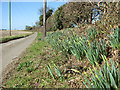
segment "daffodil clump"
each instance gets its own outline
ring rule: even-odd
[[[85,74],[88,78],[87,78],[82,74],[84,78],[84,80],[83,82],[87,88],[120,88],[120,72],[118,68],[115,67],[119,67],[117,62],[114,62],[111,58],[111,62],[112,63],[108,62],[107,56],[108,58],[108,50],[109,46],[113,47],[115,49],[119,49],[120,47],[119,28],[115,28],[117,29],[112,32],[115,32],[107,37],[109,38],[108,41],[110,42],[106,42],[106,40],[97,36],[99,36],[99,31],[98,31],[94,28],[88,31],[84,31],[86,32],[85,34],[80,36],[76,33],[71,30],[63,31],[64,32],[57,31],[59,32],[54,32],[51,34],[49,34],[47,40],[52,46],[56,51],[58,51],[62,52],[65,56],[69,58],[70,55],[74,55],[77,59],[79,62],[83,60],[86,55],[87,59],[91,64],[93,69],[92,70],[89,66],[89,69],[92,75],[92,78],[86,71]],[[52,72],[52,68],[51,70],[49,66],[48,67],[49,72]],[[103,61],[103,63],[100,68],[99,64]],[[54,76],[51,73],[52,77]]]

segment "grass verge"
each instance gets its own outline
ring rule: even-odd
[[[58,50],[60,49],[56,49],[56,52],[51,46],[49,42],[48,44],[46,38],[41,37],[43,36],[42,34],[38,34],[37,38],[36,39],[29,49],[27,49],[26,53],[20,59],[16,64],[17,67],[12,70],[3,80],[3,87],[8,88],[85,88],[85,86],[82,82],[86,80],[82,77],[88,75],[89,77],[92,76],[93,70],[99,69],[97,66],[93,67],[92,67],[90,63],[87,59],[87,57],[84,57],[83,60],[79,61],[77,59],[75,56],[70,54],[68,58],[63,55],[64,53],[60,51]],[[92,86],[91,79],[87,77],[88,78],[87,81],[90,80],[90,86],[91,84]],[[99,66],[100,66],[105,64],[95,64]],[[114,65],[111,66],[114,67]],[[96,77],[98,78],[97,75]],[[47,36],[49,36],[48,34]],[[116,68],[118,68],[117,66]]]
[[[3,87],[8,88],[45,88],[61,88],[68,87],[68,84],[66,80],[62,81],[58,78],[54,79],[53,80],[49,73],[47,68],[47,64],[51,64],[54,63],[58,66],[63,65],[67,59],[60,55],[56,55],[54,51],[49,44],[45,42],[42,38],[39,38],[43,35],[39,34],[38,35],[35,41],[34,42],[26,52],[22,58],[18,61],[17,67],[12,70],[9,74],[9,78],[7,75],[7,77],[3,79]]]
[[[4,43],[12,40],[23,38],[33,34],[34,33],[28,33],[30,34],[26,34],[14,36],[3,37],[0,39],[0,43]]]

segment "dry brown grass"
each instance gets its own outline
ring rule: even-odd
[[[12,36],[23,35],[23,34],[27,34],[31,33],[31,32],[19,30],[12,30]],[[0,31],[0,37],[5,37],[9,36],[9,30],[3,30],[5,31],[1,30]]]

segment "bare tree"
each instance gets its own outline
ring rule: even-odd
[[[44,0],[43,13],[43,27],[44,37],[46,37],[46,0]]]

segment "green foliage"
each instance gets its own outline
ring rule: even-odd
[[[56,31],[56,27],[55,26],[50,29],[52,31]]]
[[[46,12],[46,20],[52,15],[53,11],[54,10],[50,9]],[[43,26],[43,16],[42,14],[39,18],[39,25],[42,26]]]
[[[61,19],[60,21],[60,16],[62,9],[62,7],[59,7],[54,16],[55,18],[55,27],[56,31],[57,29],[61,30],[63,27]]]
[[[26,26],[26,30],[32,30],[32,27],[30,26]]]
[[[90,28],[90,29],[85,31],[87,35],[88,39],[89,40],[93,40],[98,38],[98,36],[99,32],[95,29],[95,26],[94,28]]]
[[[84,49],[85,51],[86,49],[87,45],[86,47],[87,43],[84,39],[73,34],[73,36],[64,41],[67,41],[67,43],[69,47],[70,51],[77,59],[81,61],[83,59],[85,55]]]
[[[88,59],[92,65],[96,63],[94,62],[99,62],[100,64],[101,60],[101,54],[106,55],[106,57],[108,53],[107,50],[108,46],[105,41],[104,38],[103,40],[95,41],[91,42],[91,44],[88,40],[89,45],[85,52]]]
[[[86,23],[87,24],[91,23],[95,18],[95,17],[98,18],[97,16],[100,14],[99,11],[96,10],[98,9],[94,10],[92,9],[96,8],[97,4],[96,3],[92,4],[89,2],[76,2],[78,3],[72,2],[68,2],[70,3],[67,3],[57,9],[52,16],[48,17],[51,18],[51,22],[50,20],[47,20],[47,28],[48,26],[47,30],[49,31],[53,30],[51,31],[54,31],[54,29],[55,28],[55,30],[59,29],[60,30],[63,28],[68,28],[76,26],[80,24]],[[52,27],[53,27],[54,27],[53,29]]]
[[[48,39],[47,37],[48,43],[50,43],[55,50],[58,50],[59,49],[58,45],[59,46],[60,39],[59,38],[61,37],[62,33],[60,32],[56,32],[58,33],[53,32],[52,34],[48,34]]]
[[[28,61],[26,62],[32,61],[32,64],[28,67],[22,67],[20,71],[18,71],[15,69],[13,69],[12,73],[11,71],[11,75],[10,79],[9,76],[6,81],[4,80],[3,79],[3,83],[2,85],[6,88],[45,88],[43,87],[48,88],[54,88],[59,87],[57,88],[62,88],[64,87],[69,88],[69,87],[66,81],[61,81],[61,80],[58,75],[57,75],[55,71],[54,66],[55,65],[51,64],[54,72],[53,73],[55,76],[55,80],[53,80],[48,71],[46,66],[48,63],[48,65],[52,62],[56,64],[57,66],[58,64],[56,63],[64,64],[64,62],[65,58],[63,56],[57,55],[54,53],[54,50],[52,50],[50,45],[43,40],[44,38],[42,37],[43,35],[43,33],[39,33],[36,35],[38,35],[37,37],[31,46],[29,47],[24,55],[25,56],[21,58],[18,62],[22,63]],[[38,38],[41,38],[42,40],[38,40]],[[49,53],[45,52],[48,50],[49,50]],[[61,74],[63,75],[61,71],[60,69]],[[57,81],[57,86],[56,84]],[[54,56],[56,57],[53,57]]]
[[[120,81],[119,75],[120,77],[120,70],[119,72],[116,68],[115,62],[111,60],[111,66],[107,59],[105,55],[104,57],[102,54],[102,56],[104,63],[102,67],[100,68],[98,64],[97,64],[100,70],[97,70],[96,67],[93,66],[94,72],[90,67],[89,69],[92,74],[92,77],[88,74],[85,72],[86,76],[90,78],[88,79],[83,75],[84,79],[85,77],[85,81],[83,81],[83,82],[87,88],[106,88],[115,89],[120,88],[120,83],[119,79]],[[89,80],[90,79],[92,80]]]
[[[43,26],[43,16],[42,14],[39,18],[39,25],[42,26]]]
[[[24,67],[29,67],[32,63],[32,61],[27,61],[25,62],[24,62],[20,64],[19,65],[17,68],[18,72],[19,71]]]
[[[114,49],[120,49],[120,30],[118,26],[115,30],[113,28],[112,31],[113,29],[113,34],[111,34],[107,37],[109,37],[109,41],[111,45]]]
[[[34,69],[33,67],[28,67],[27,70],[28,73],[32,72]]]
[[[62,76],[61,70],[60,72],[59,67],[54,64],[53,63],[54,69],[54,70],[52,68],[50,64],[48,65],[47,66],[48,70],[53,79],[56,79],[58,77],[54,77],[57,75],[60,80],[63,81],[64,79],[64,73]],[[55,76],[53,73],[54,72],[57,74]]]
[[[101,60],[101,56],[100,55],[102,54],[107,56],[108,52],[107,51],[108,45],[107,45],[105,40],[104,39],[102,40],[97,40],[96,38],[92,38],[92,42],[84,36],[81,36],[81,37],[76,34],[72,31],[68,30],[70,31],[66,32],[64,30],[63,34],[62,32],[53,32],[52,34],[48,35],[48,41],[57,52],[58,50],[62,52],[64,56],[65,55],[68,59],[70,57],[68,56],[72,54],[78,59],[76,60],[81,61],[86,55],[87,57],[90,62],[90,63],[95,64],[94,62],[99,62],[100,64]],[[95,34],[94,34],[89,37],[95,36],[97,35]],[[68,33],[70,34],[67,34]],[[96,60],[98,61],[95,61]]]
[[[54,77],[52,69],[50,65],[47,65],[47,67],[49,71],[49,72],[53,79],[55,79],[55,77]]]
[[[52,15],[53,11],[54,10],[50,9],[46,12],[46,20]]]

